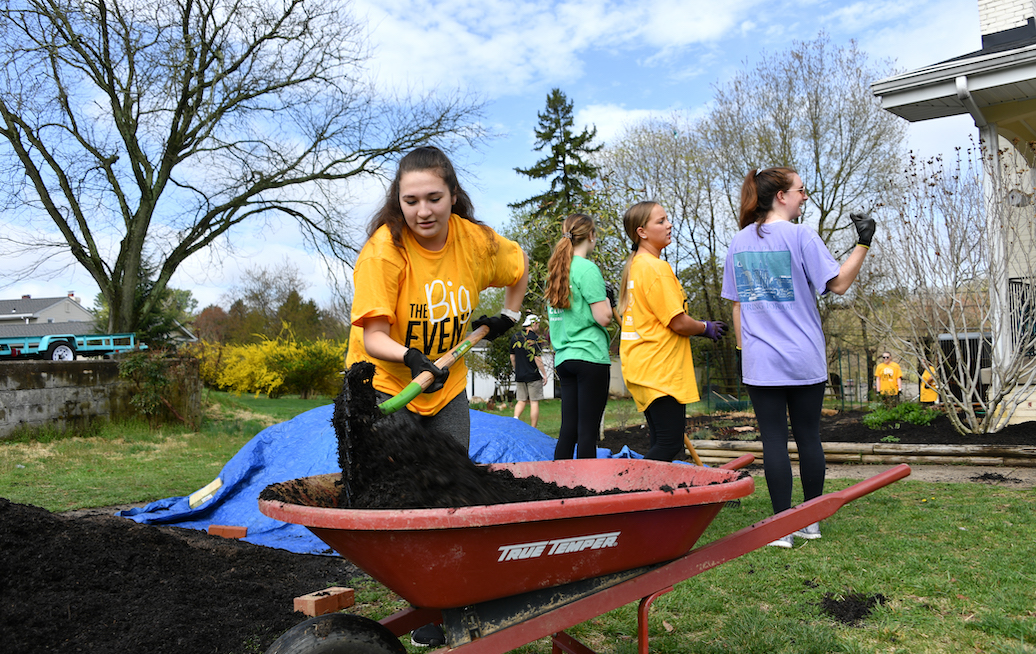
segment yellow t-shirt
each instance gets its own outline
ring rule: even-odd
[[[894,362],[888,363],[878,363],[875,369],[874,376],[878,378],[879,382],[879,392],[888,395],[894,395],[899,393],[899,384],[898,380],[902,377],[902,373],[899,364]]]
[[[620,351],[623,377],[639,411],[643,411],[658,397],[671,396],[684,405],[699,400],[689,337],[679,335],[667,327],[674,316],[686,312],[686,296],[670,265],[645,251],[636,255],[631,263],[628,290],[630,301],[622,317]]]
[[[925,370],[922,376],[922,382],[920,390],[919,401],[923,403],[932,403],[938,401],[938,393],[935,387],[934,377],[931,368]]]
[[[354,294],[351,315],[352,327],[346,365],[365,360],[375,363],[374,389],[396,396],[412,379],[407,365],[374,358],[365,351],[363,340],[363,321],[380,316],[390,321],[390,338],[406,346],[418,348],[434,361],[461,342],[470,331],[468,327],[478,303],[480,291],[490,287],[512,286],[524,273],[524,256],[518,244],[456,215],[450,216],[446,245],[439,251],[432,252],[419,245],[408,230],[404,230],[404,248],[394,246],[387,226],[380,227],[362,248],[354,268]],[[443,389],[437,392],[421,394],[407,406],[410,410],[423,415],[434,415],[465,389],[467,374],[466,365],[463,358],[451,367],[449,377]]]

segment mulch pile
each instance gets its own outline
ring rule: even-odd
[[[11,654],[46,652],[184,654],[262,652],[282,633],[305,618],[293,609],[293,598],[334,585],[350,586],[349,580],[364,574],[339,557],[295,554],[181,528],[143,525],[111,514],[72,518],[0,499],[0,648]]]

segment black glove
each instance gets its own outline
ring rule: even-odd
[[[850,217],[858,233],[858,237],[857,244],[862,245],[869,248],[875,232],[876,224],[873,218],[866,214],[851,213]]]
[[[708,338],[715,342],[724,336],[727,328],[724,322],[717,321],[704,321],[705,325],[705,331],[698,336],[700,336]]]
[[[743,364],[742,351],[741,347],[735,347],[735,354],[738,379],[743,381]]]
[[[436,367],[432,361],[422,352],[415,348],[409,348],[404,356],[403,361],[410,369],[412,377],[416,378],[421,373],[427,371],[433,375],[433,380],[429,386],[422,392],[427,393],[434,393],[443,388],[449,374],[449,370]]]
[[[611,283],[606,282],[605,285],[606,295],[611,307],[611,308],[615,309],[617,306],[617,299],[616,290]]]
[[[491,317],[483,315],[471,323],[473,330],[484,325],[489,328],[489,332],[486,337],[486,340],[493,340],[505,334],[516,324],[514,320],[507,316],[501,314]]]

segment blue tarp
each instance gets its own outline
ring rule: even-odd
[[[331,550],[305,527],[268,518],[258,511],[258,496],[265,487],[274,483],[315,475],[341,472],[338,462],[337,439],[331,424],[333,405],[326,405],[306,412],[289,421],[272,426],[262,431],[239,451],[224,467],[219,475],[222,485],[209,500],[192,509],[186,496],[168,498],[116,514],[144,524],[167,524],[180,527],[207,530],[210,525],[247,526],[247,542],[299,553],[332,554]],[[478,464],[552,460],[556,440],[519,420],[471,410],[470,457]],[[625,447],[616,455],[603,448],[598,450],[598,458],[642,458]]]

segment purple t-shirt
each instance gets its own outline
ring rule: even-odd
[[[722,297],[741,303],[742,377],[746,384],[761,386],[809,385],[827,381],[827,369],[824,338],[816,299],[818,294],[826,292],[827,282],[838,275],[840,267],[816,232],[806,226],[780,221],[762,226],[762,239],[755,224],[743,229],[734,237],[726,256]]]

